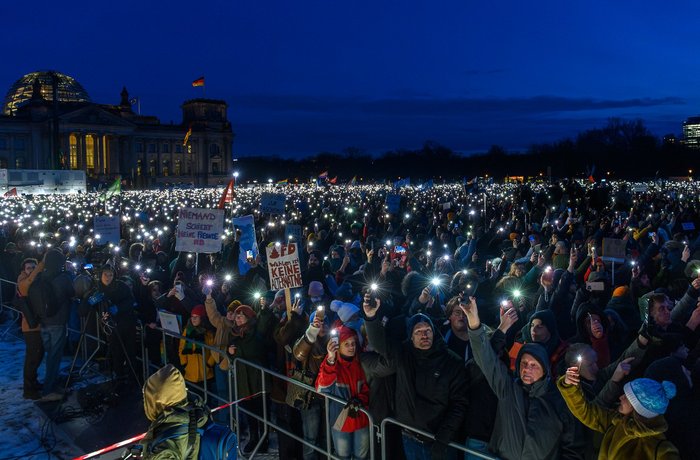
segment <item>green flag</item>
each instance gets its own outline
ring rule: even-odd
[[[115,195],[119,195],[121,191],[121,178],[117,176],[117,178],[109,187],[105,192],[103,192],[100,198],[104,201],[109,199]]]

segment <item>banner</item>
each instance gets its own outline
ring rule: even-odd
[[[385,202],[387,209],[390,214],[398,214],[400,210],[401,196],[397,194],[387,194]]]
[[[300,287],[303,285],[301,271],[296,242],[289,244],[274,244],[266,248],[267,259],[271,290],[276,291],[282,289]]]
[[[244,216],[233,219],[233,224],[235,231],[240,230],[238,263],[239,273],[242,277],[244,275],[249,271],[251,267],[247,260],[247,255],[249,252],[253,259],[255,259],[259,252],[256,240],[256,236],[254,224],[254,217],[251,215]]]
[[[284,214],[286,197],[284,194],[263,193],[260,200],[260,213],[279,214]]]
[[[611,238],[603,238],[602,260],[607,261],[612,261],[620,263],[624,262],[626,253],[626,249],[627,241],[621,239]]]
[[[120,216],[95,216],[93,224],[93,234],[97,240],[97,235],[101,235],[97,242],[101,245],[111,243],[118,245],[120,240]]]
[[[295,242],[297,243],[302,241],[302,230],[301,225],[291,224],[286,224],[285,229],[285,241],[289,243],[290,242]],[[290,236],[292,237],[290,240]]]
[[[176,251],[183,251],[201,253],[215,253],[220,251],[222,243],[221,236],[223,232],[224,218],[224,209],[180,208],[178,215],[178,221],[176,237]]]

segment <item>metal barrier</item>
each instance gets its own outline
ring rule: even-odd
[[[339,459],[333,453],[331,431],[332,425],[329,420],[331,402],[346,405],[346,401],[331,395],[319,392],[313,387],[254,363],[238,358],[232,360],[218,347],[199,342],[188,337],[157,327],[163,337],[163,365],[168,363],[167,337],[194,343],[200,347],[202,355],[202,362],[205,367],[207,350],[225,356],[229,361],[227,378],[228,398],[223,398],[211,391],[205,378],[202,385],[192,382],[186,381],[187,385],[201,391],[206,404],[211,398],[223,405],[239,399],[238,390],[238,366],[245,366],[261,373],[262,416],[237,405],[229,407],[229,426],[240,437],[239,413],[242,413],[263,423],[263,433],[248,459],[254,458],[271,429],[289,437],[330,459]],[[325,449],[311,443],[294,433],[271,421],[268,416],[268,377],[281,380],[290,385],[296,385],[312,393],[317,397],[323,398],[325,427]],[[370,413],[365,409],[360,409],[368,417],[369,443],[369,459],[375,460],[376,443],[381,442],[381,460],[389,459],[391,454],[387,452],[387,443],[383,442],[387,424],[392,424],[426,438],[434,440],[434,435],[387,417],[377,428]],[[67,331],[81,334],[82,350],[84,362],[79,372],[81,376],[89,362],[98,353],[99,347],[109,345],[100,335],[100,317],[96,315],[96,335],[87,334],[85,326],[89,318],[89,314],[87,318],[81,317],[81,331],[67,327]],[[145,327],[139,323],[138,331],[140,335],[141,355],[136,357],[142,361],[144,382],[158,366],[150,362],[145,342]],[[2,297],[2,283],[17,284],[11,281],[0,278],[0,309],[10,309],[16,316],[9,327],[11,329],[21,313],[13,306],[6,303]],[[497,458],[451,442],[449,446],[472,456],[488,460],[497,460]],[[94,340],[98,346],[89,356],[85,337]]]
[[[435,436],[429,433],[398,421],[392,418],[386,418],[381,422],[381,433],[386,433],[386,426],[390,424],[398,426],[405,430],[409,431],[423,437],[435,441]],[[447,445],[455,449],[475,457],[488,460],[500,460],[497,458],[468,448],[462,445],[451,442]],[[386,459],[388,458],[386,450],[388,443],[384,442],[381,447],[382,455],[382,459]]]

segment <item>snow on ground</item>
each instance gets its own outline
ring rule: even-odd
[[[52,423],[34,401],[23,399],[23,367],[25,347],[18,324],[10,320],[5,320],[0,327],[0,404],[0,460],[29,460],[34,459],[53,460],[71,459],[83,453]],[[40,370],[40,382],[43,378],[43,364]]]

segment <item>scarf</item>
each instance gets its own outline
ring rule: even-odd
[[[183,335],[193,340],[201,343],[205,343],[205,336],[206,330],[203,326],[195,327],[192,324],[189,320]],[[202,347],[198,344],[194,342],[190,341],[186,341],[182,351],[190,351],[194,354],[201,353]]]

